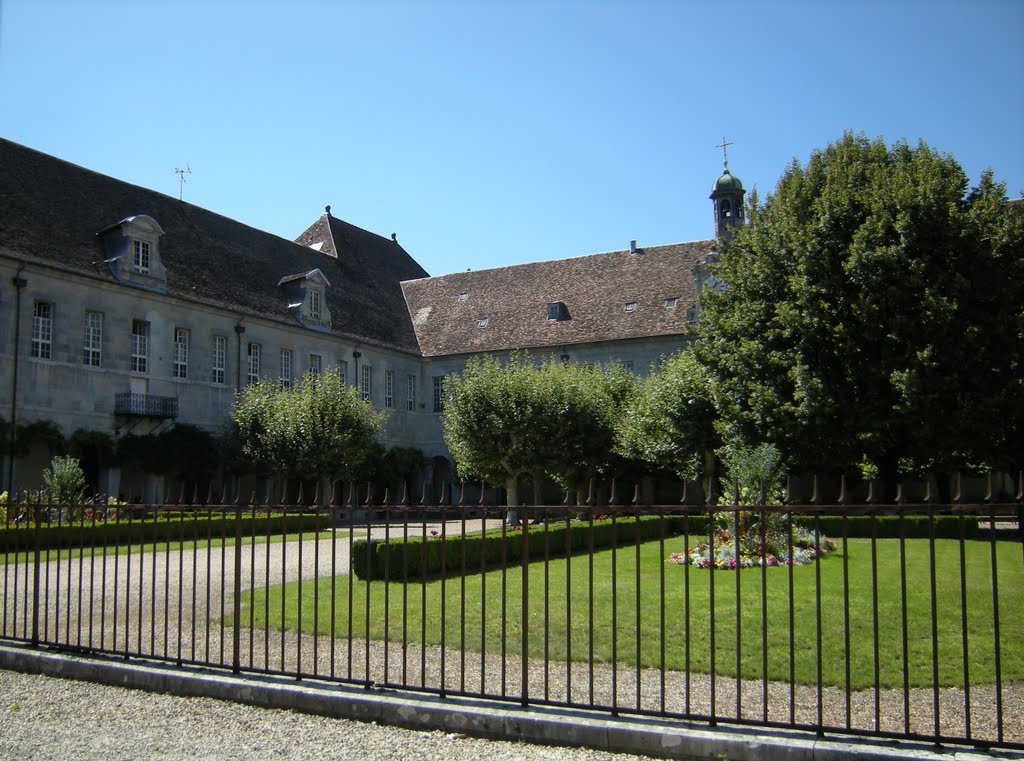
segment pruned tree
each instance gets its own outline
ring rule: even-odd
[[[278,475],[302,478],[328,478],[332,481],[348,477],[360,467],[375,442],[375,437],[384,422],[384,413],[374,410],[370,404],[360,398],[356,389],[345,386],[336,372],[327,372],[321,376],[306,374],[290,389],[265,379],[249,387],[239,395],[231,411],[243,452]]]
[[[638,385],[627,400],[617,426],[617,447],[623,456],[644,462],[655,471],[673,475],[684,480],[703,480],[705,492],[714,467],[715,450],[719,442],[714,423],[716,415],[712,394],[712,376],[697,360],[692,351],[687,350],[665,359]]]
[[[513,355],[504,365],[491,357],[470,360],[463,374],[445,378],[445,406],[442,420],[446,442],[462,477],[474,477],[505,487],[508,506],[520,505],[519,480],[526,475],[537,485],[545,473],[568,487],[586,475],[595,475],[608,467],[613,451],[615,406],[615,375],[606,375],[600,368],[550,361],[537,365],[526,355]]]

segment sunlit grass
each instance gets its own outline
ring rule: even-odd
[[[904,686],[900,540],[886,539],[877,542],[877,576],[872,576],[870,539],[850,539],[846,558],[849,571],[844,605],[843,558],[841,549],[815,564],[793,567],[793,623],[790,627],[790,568],[741,570],[738,598],[735,571],[714,571],[714,672],[733,677],[737,670],[737,599],[741,601],[739,621],[739,671],[745,678],[761,678],[765,671],[762,632],[766,632],[768,677],[805,683],[816,683],[819,660],[823,685],[846,685],[846,643],[849,639],[849,684],[854,690],[875,685],[875,626],[878,631],[878,684],[885,689]],[[593,660],[706,673],[712,671],[711,571],[663,563],[669,553],[684,550],[683,538],[642,544],[639,551],[640,585],[637,595],[635,547],[596,553],[591,576],[587,555],[528,566],[527,647],[530,656],[562,660]],[[302,621],[297,620],[299,583],[252,591],[242,602],[252,605],[257,627],[278,628],[284,628],[312,633],[365,637],[391,640],[440,645],[443,634],[446,647],[498,653],[502,645],[517,654],[523,647],[521,567],[409,585],[370,582],[341,577],[302,582]],[[933,653],[937,651],[939,685],[951,686],[964,684],[959,542],[939,539],[935,544],[937,626],[933,643],[931,583],[928,540],[906,541],[906,603],[907,683],[911,686],[931,686]],[[991,683],[996,679],[990,544],[973,540],[965,545],[969,683]],[[999,542],[997,548],[1002,679],[1024,679],[1024,568],[1020,543]],[[336,597],[334,622],[330,621],[332,588]],[[878,594],[877,617],[873,612],[873,589]],[[815,603],[821,593],[820,627]],[[349,621],[349,594],[354,612]]]

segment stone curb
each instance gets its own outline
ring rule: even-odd
[[[922,761],[972,761],[995,758],[1024,761],[1024,754],[948,748],[909,742],[878,742],[859,738],[822,740],[801,732],[738,728],[717,728],[638,717],[623,718],[605,717],[582,711],[542,707],[516,708],[505,704],[462,698],[446,698],[264,676],[234,675],[168,665],[76,656],[0,643],[0,668],[186,697],[208,697],[268,708],[424,730],[439,730],[495,739],[553,745],[582,746],[600,750],[677,759],[728,759],[738,761],[781,759],[788,761],[892,761],[896,759],[918,759]]]

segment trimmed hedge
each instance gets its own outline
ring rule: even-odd
[[[476,573],[498,567],[519,565],[523,556],[523,535],[521,529],[507,529],[503,537],[500,531],[447,538],[410,538],[406,541],[386,541],[382,539],[361,539],[354,543],[352,553],[353,573],[361,579],[400,581],[407,579],[420,579],[440,576],[443,567],[448,576],[462,575],[464,565],[466,573]],[[528,560],[544,558],[546,544],[550,557],[565,557],[567,552],[572,555],[610,548],[613,540],[619,546],[634,544],[638,535],[641,542],[656,539],[662,532],[662,520],[657,516],[642,518],[639,522],[632,518],[620,518],[613,524],[611,520],[594,521],[592,531],[589,522],[558,523],[532,527],[526,534]],[[684,518],[680,516],[665,516],[663,529],[666,538],[683,532]],[[689,521],[690,530],[695,533],[706,532],[706,517],[691,517]]]
[[[174,517],[168,520],[151,516],[93,524],[89,522],[58,525],[42,524],[38,531],[40,550],[96,547],[145,543],[204,540],[208,537],[233,541],[236,533],[235,518],[230,512],[223,514],[218,511],[216,517]],[[271,515],[269,523],[266,515],[253,516],[250,511],[243,510],[241,525],[243,537],[274,535],[303,532],[313,532],[325,528],[329,522],[329,513],[309,514]],[[36,531],[32,524],[6,527],[0,526],[0,553],[32,551],[35,546]]]
[[[870,538],[872,534],[872,519],[877,523],[877,537],[882,538],[900,538],[900,517],[896,515],[881,515],[874,518],[864,515],[854,515],[846,517],[846,536],[850,538]],[[930,537],[929,517],[925,515],[906,515],[903,520],[905,538],[926,539]],[[960,517],[955,515],[935,515],[935,537],[945,539],[960,539]],[[843,517],[836,515],[824,515],[819,518],[820,531],[830,538],[837,539],[843,537]],[[963,516],[965,539],[975,539],[980,536],[983,525],[977,516]],[[815,523],[813,517],[806,516],[798,519],[801,524],[813,531]]]
[[[401,581],[440,577],[443,567],[446,575],[456,577],[464,571],[473,574],[503,566],[518,566],[522,559],[522,532],[508,529],[503,537],[499,531],[446,538],[410,538],[406,541],[375,539],[361,539],[353,543],[352,567],[358,579]],[[560,522],[544,531],[539,525],[527,532],[528,560],[544,558],[546,541],[549,558],[565,557],[567,540],[570,555],[590,552],[591,532],[589,522],[574,522],[568,526]],[[621,546],[635,543],[638,529],[640,542],[657,539],[661,531],[659,517],[649,516],[638,522],[626,516],[616,521],[614,534],[616,545]],[[903,534],[906,538],[927,539],[930,535],[929,518],[921,515],[911,515],[904,518]],[[872,534],[872,517],[855,514],[846,518],[846,535],[850,538],[870,538]],[[935,538],[960,539],[960,516],[935,516]],[[613,530],[611,520],[594,521],[592,545],[595,551],[612,547]],[[900,534],[900,516],[886,515],[875,517],[878,538],[898,538]],[[819,529],[823,535],[836,540],[843,536],[843,516],[829,515],[819,517]],[[707,516],[689,516],[689,534],[699,541],[707,538]],[[664,536],[673,537],[684,534],[684,517],[673,515],[665,517]],[[964,536],[968,539],[978,539],[983,529],[976,516],[965,516],[963,522]],[[795,520],[813,531],[814,517],[801,516]]]

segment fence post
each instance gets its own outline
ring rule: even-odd
[[[38,648],[40,641],[39,637],[40,593],[41,558],[41,542],[40,537],[41,525],[41,509],[37,505],[32,511],[34,528],[33,547],[33,612],[31,645]]]
[[[240,498],[235,500],[235,518],[234,522],[235,530],[234,555],[233,604],[233,645],[232,670],[235,674],[240,672],[240,646],[241,624],[241,576],[242,554],[242,506]]]
[[[524,504],[521,511],[521,578],[522,592],[521,599],[522,603],[521,616],[521,704],[526,708],[529,704],[529,539],[528,534],[530,522],[530,512]]]

